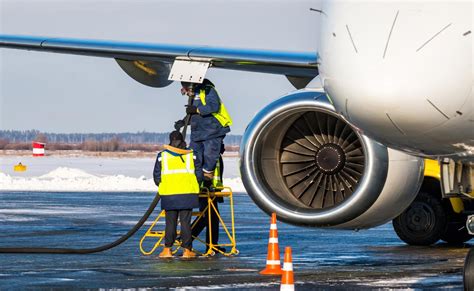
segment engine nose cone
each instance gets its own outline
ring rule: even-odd
[[[345,161],[345,156],[344,152],[338,145],[334,144],[327,144],[320,148],[315,157],[316,161],[316,164],[322,172],[329,174],[333,174],[338,172],[344,167]]]

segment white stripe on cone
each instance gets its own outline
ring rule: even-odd
[[[270,227],[271,231],[272,229],[275,230],[277,229],[277,225],[275,224],[271,224]]]
[[[286,261],[283,265],[283,269],[281,270],[288,271],[293,271],[293,267],[292,263],[286,263]]]
[[[266,263],[268,265],[280,265],[280,261],[278,260],[267,260]]]
[[[280,290],[283,291],[291,291],[295,290],[295,288],[293,284],[281,284]]]
[[[269,239],[269,243],[278,243],[278,238],[270,237]]]

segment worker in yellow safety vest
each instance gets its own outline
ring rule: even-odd
[[[198,195],[200,191],[199,183],[195,173],[195,157],[192,150],[186,149],[186,144],[182,135],[179,131],[175,131],[170,134],[170,145],[166,145],[164,151],[158,153],[153,174],[154,180],[161,198],[161,208],[166,211],[165,246],[159,257],[162,258],[168,258],[172,257],[171,248],[175,242],[176,236],[177,221],[179,216],[181,226],[181,236],[183,252],[183,257],[186,258],[196,257],[192,249],[191,221],[192,213],[192,209],[199,207]]]
[[[213,83],[205,78],[202,84],[195,84],[182,82],[181,94],[194,98],[192,104],[187,106],[186,113],[191,116],[191,139],[190,146],[193,150],[196,157],[196,171],[198,178],[203,180],[204,186],[208,188],[212,185],[216,164],[219,158],[221,145],[232,124],[232,120],[227,110],[217,92]],[[185,124],[183,120],[180,120],[174,124],[177,131]]]

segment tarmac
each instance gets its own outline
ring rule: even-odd
[[[144,232],[145,228],[123,244],[106,252],[88,255],[40,255],[1,254],[0,289],[100,288],[207,289],[240,289],[245,290],[264,289],[275,290],[279,288],[280,278],[258,275],[259,271],[265,267],[270,218],[257,207],[245,193],[234,194],[236,207],[235,215],[239,255],[232,257],[219,256],[186,260],[177,257],[166,261],[153,256],[145,256],[140,253],[138,243]],[[281,257],[285,246],[292,246],[296,286],[298,290],[333,289],[436,289],[440,288],[462,289],[462,269],[465,256],[471,245],[452,247],[442,243],[429,247],[408,246],[398,239],[390,223],[376,228],[354,232],[297,227],[278,222]],[[0,192],[0,247],[18,246],[71,247],[93,247],[113,241],[129,230],[142,215],[154,197],[154,193],[91,193],[79,192],[69,193],[53,192]],[[229,208],[225,203],[220,205],[223,217],[229,217]],[[204,247],[195,243],[197,249]]]

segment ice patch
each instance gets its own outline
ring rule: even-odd
[[[458,275],[444,276],[440,277],[426,273],[426,277],[411,277],[399,278],[395,279],[379,280],[368,283],[364,283],[363,285],[373,286],[394,287],[400,286],[400,287],[408,285],[418,284],[422,284],[425,286],[428,284],[437,284],[451,282],[459,282],[462,276]]]
[[[275,287],[280,284],[277,283],[269,282],[268,283],[264,282],[265,283],[243,283],[215,285],[203,286],[186,286],[175,288],[173,289],[176,290],[199,290],[222,289],[226,290],[227,289],[251,289],[268,288]]]
[[[99,211],[91,208],[67,207],[50,207],[52,208],[40,209],[0,209],[0,214],[7,215],[45,215],[49,216],[50,215],[59,215],[82,214],[89,214],[96,213]]]
[[[404,286],[417,283],[424,279],[423,277],[404,277],[406,278],[388,279],[379,280],[367,283],[363,283],[363,285],[374,286],[385,286],[389,287]]]
[[[132,220],[122,221],[114,222],[121,225],[128,225],[132,226],[137,224],[138,220],[138,219],[134,221]],[[152,225],[152,221],[148,221],[143,224],[144,226],[148,226]],[[163,221],[157,221],[159,222],[155,225],[165,225],[165,222]]]
[[[67,278],[55,278],[52,280],[63,282],[68,282],[75,281],[75,279]]]
[[[20,217],[4,215],[0,215],[0,222],[29,222],[39,220],[35,218],[30,218]]]
[[[359,259],[368,258],[368,256],[364,255],[342,255],[340,256],[336,256],[335,259],[337,259],[352,260]]]

